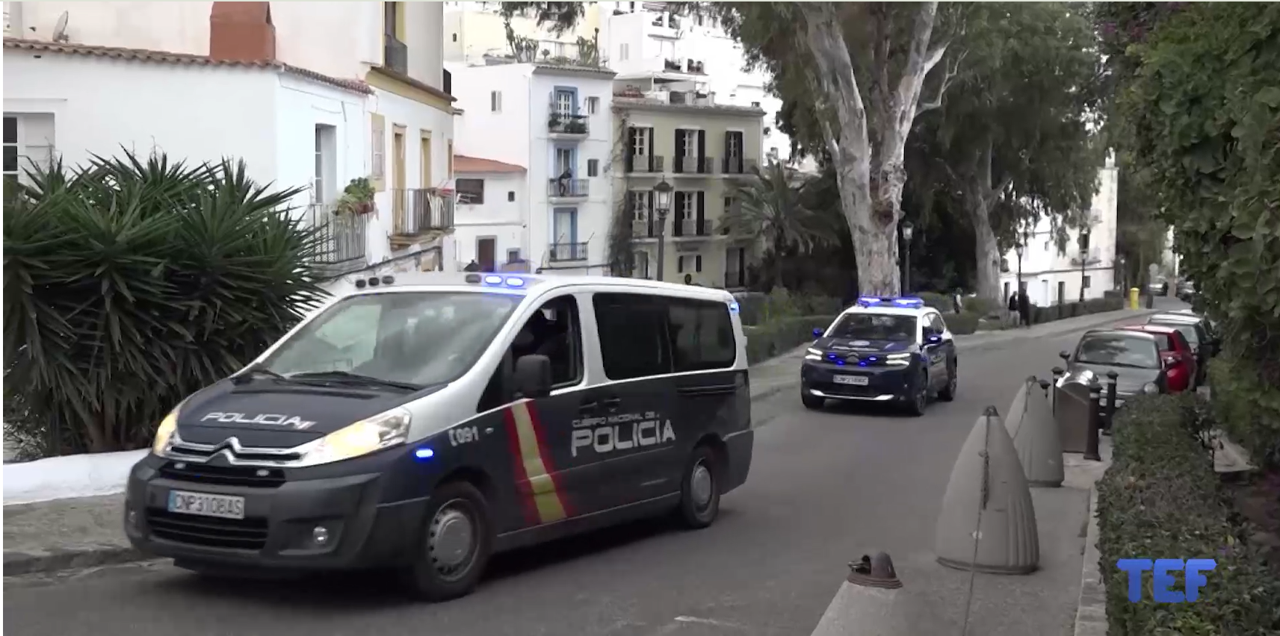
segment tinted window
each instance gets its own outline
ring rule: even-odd
[[[890,314],[851,313],[843,315],[826,335],[835,338],[858,340],[877,340],[914,341],[916,336],[917,319],[913,316]]]
[[[1174,328],[1182,333],[1192,347],[1196,346],[1200,341],[1197,325],[1190,323],[1178,323],[1170,321],[1166,322],[1162,321],[1152,321],[1152,324],[1157,324]]]
[[[736,358],[736,346],[732,324],[726,303],[721,302],[681,299],[663,299],[668,306],[669,326],[675,372],[692,371],[732,367]]]
[[[576,300],[570,295],[547,301],[530,317],[517,335],[511,347],[513,361],[525,355],[542,355],[550,358],[553,389],[579,384],[583,376],[582,370],[581,341]]]
[[[1157,368],[1161,367],[1157,346],[1153,339],[1138,335],[1114,334],[1087,335],[1081,340],[1076,353],[1075,361],[1088,364],[1142,368]]]
[[[668,332],[668,309],[659,297],[636,294],[594,294],[593,301],[605,373],[612,380],[622,380],[670,373],[673,369]]]

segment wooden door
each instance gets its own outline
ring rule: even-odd
[[[496,240],[493,238],[480,238],[477,242],[477,261],[483,272],[491,272],[495,271],[495,266]]]

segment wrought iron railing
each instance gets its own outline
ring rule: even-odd
[[[447,230],[454,226],[455,198],[452,192],[446,193],[433,188],[423,189],[397,189],[392,191],[393,234],[400,236],[412,236],[435,230]]]
[[[630,155],[626,157],[626,171],[629,173],[660,173],[664,171],[665,167],[665,157],[656,155]]]
[[[552,104],[548,122],[548,132],[560,134],[585,135],[589,133],[589,119],[586,115],[562,113],[556,110],[557,106]]]
[[[673,229],[676,237],[688,237],[709,236],[710,223],[705,218],[700,222],[697,218],[682,219]]]
[[[367,244],[366,240],[369,214],[352,213],[336,214],[337,206],[331,203],[316,203],[310,205],[308,209],[310,224],[316,230],[317,244],[315,255],[316,262],[323,264],[339,264],[364,260],[366,256]]]
[[[729,156],[724,159],[722,163],[722,173],[728,175],[734,175],[749,174],[753,173],[758,165],[758,160],[751,158],[746,158],[739,156]]]
[[[713,174],[715,166],[715,158],[706,156],[700,157],[694,157],[676,156],[675,163],[673,172],[677,174]]]
[[[588,242],[573,242],[571,243],[554,243],[550,245],[549,255],[550,261],[555,262],[583,261],[588,259]]]
[[[547,195],[550,197],[587,197],[589,194],[589,181],[586,179],[562,179],[552,178],[548,180],[548,186]]]

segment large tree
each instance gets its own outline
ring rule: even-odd
[[[691,10],[715,13],[731,35],[741,43],[749,61],[764,66],[779,78],[779,87],[793,88],[812,97],[812,108],[822,147],[831,160],[856,256],[862,293],[897,294],[899,290],[897,230],[906,175],[903,150],[918,113],[938,106],[953,72],[938,73],[926,99],[926,78],[945,61],[954,31],[958,31],[966,5],[948,4],[941,16],[938,2],[914,4],[815,3],[669,3]],[[503,3],[506,14],[520,12],[564,30],[581,18],[584,9],[572,3],[521,3]],[[943,36],[934,34],[941,20]]]
[[[964,65],[948,91],[941,108],[923,117],[917,133],[929,144],[929,152],[947,177],[941,185],[960,195],[965,213],[975,232],[978,295],[999,301],[1000,257],[1025,230],[1047,215],[1055,229],[1086,224],[1104,153],[1090,133],[1089,117],[1097,108],[1096,90],[1099,64],[1090,21],[1084,12],[1067,3],[981,4],[971,11],[963,39]],[[1065,232],[1057,232],[1058,249],[1064,249]]]

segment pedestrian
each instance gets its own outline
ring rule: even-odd
[[[956,288],[952,297],[953,307],[954,313],[959,314],[962,310],[962,292],[960,288]]]
[[[568,186],[569,180],[573,177],[570,169],[566,168],[562,174],[557,178],[559,196],[568,196]]]
[[[1013,294],[1008,298],[1007,308],[1014,323],[1014,326],[1020,326],[1019,297],[1019,292],[1015,290]]]
[[[1021,325],[1025,327],[1029,327],[1031,323],[1031,305],[1028,297],[1025,292],[1020,292],[1018,297]]]
[[[464,272],[476,272],[480,271],[481,267],[473,258],[464,268]]]

